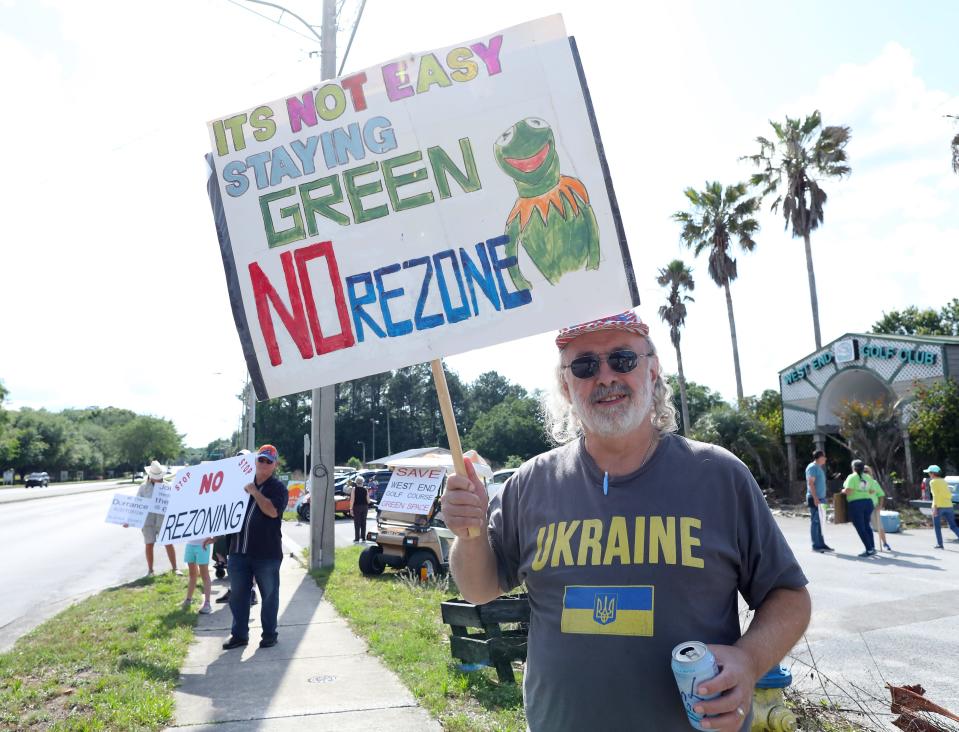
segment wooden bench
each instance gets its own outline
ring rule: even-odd
[[[500,682],[516,684],[511,664],[515,660],[525,661],[527,656],[527,639],[530,610],[528,598],[525,594],[503,596],[483,605],[475,605],[459,598],[440,603],[443,622],[450,625],[452,632],[450,643],[452,656],[466,663],[481,664],[495,668]],[[502,629],[501,624],[521,624],[518,629]],[[468,628],[480,628],[482,632],[469,633]]]

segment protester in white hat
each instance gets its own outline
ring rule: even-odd
[[[145,552],[148,570],[147,576],[154,576],[154,546],[157,536],[161,530],[163,517],[161,513],[149,513],[142,529],[145,546]],[[140,486],[137,493],[138,497],[152,498],[155,484],[162,483],[167,469],[155,459],[150,465],[145,467],[145,481]],[[182,572],[177,566],[177,560],[174,545],[166,544],[165,549],[174,573],[181,576]]]
[[[689,730],[689,718],[669,665],[675,646],[695,640],[707,642],[721,672],[697,686],[688,714],[709,715],[708,728],[725,732],[749,730],[754,684],[794,646],[808,623],[811,608],[804,575],[776,524],[761,491],[746,466],[724,449],[676,436],[675,412],[647,326],[632,311],[562,330],[557,337],[556,394],[548,422],[560,447],[525,462],[488,506],[486,489],[467,462],[468,477],[450,476],[442,503],[446,526],[457,535],[450,562],[462,597],[481,605],[525,582],[532,610],[524,688],[526,719],[531,732],[571,732],[588,729]],[[756,614],[743,635],[737,602],[740,593]]]

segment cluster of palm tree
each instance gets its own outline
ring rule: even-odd
[[[819,183],[826,178],[841,178],[851,173],[845,150],[851,134],[848,126],[823,126],[819,110],[802,119],[786,117],[785,123],[770,121],[775,134],[773,138],[757,137],[758,153],[740,158],[751,161],[758,169],[749,182],[723,186],[718,181],[707,182],[701,192],[691,187],[684,190],[690,209],[674,213],[672,218],[681,225],[681,241],[697,255],[708,253],[708,271],[712,280],[725,291],[733,355],[738,402],[744,399],[730,283],[738,277],[734,248],[737,243],[741,252],[752,252],[756,245],[754,235],[760,230],[756,215],[763,200],[773,196],[771,211],[776,212],[781,208],[787,230],[791,227],[793,237],[804,239],[816,349],[822,348],[817,297],[810,239],[811,232],[822,224],[827,195]],[[679,379],[684,419],[684,429],[688,429],[680,346],[680,329],[686,318],[685,302],[691,299],[681,293],[693,289],[692,271],[680,259],[659,270],[658,284],[669,287],[666,305],[659,309],[660,316],[669,326],[679,365]]]
[[[951,146],[952,168],[955,173],[959,174],[959,132],[953,138],[951,142]],[[953,115],[945,115],[954,119],[959,119],[959,116]]]

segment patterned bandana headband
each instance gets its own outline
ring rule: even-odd
[[[555,342],[559,350],[562,350],[577,337],[588,333],[606,330],[617,330],[632,333],[643,336],[648,336],[649,329],[632,310],[630,310],[619,314],[561,329],[556,337]]]

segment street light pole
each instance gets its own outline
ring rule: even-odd
[[[363,441],[357,441],[357,444],[360,444],[362,447],[362,463],[365,468],[366,465],[366,451],[365,442]]]
[[[375,460],[376,453],[375,442],[375,428],[378,422],[375,418],[371,418],[372,436],[372,443],[371,451],[373,459]]]

